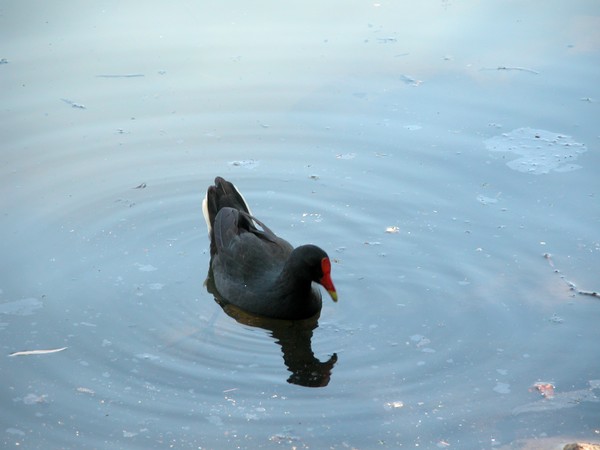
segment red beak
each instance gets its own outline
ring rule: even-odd
[[[330,276],[331,266],[330,260],[327,258],[323,258],[321,262],[323,275],[319,282],[327,291],[331,297],[334,302],[337,302],[338,298],[336,290]]]

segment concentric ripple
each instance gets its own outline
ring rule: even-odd
[[[0,347],[6,355],[0,367],[3,447],[52,448],[491,448],[523,439],[562,435],[590,436],[596,427],[598,378],[597,275],[599,245],[594,110],[595,66],[582,60],[583,48],[552,42],[552,61],[561,47],[569,67],[536,70],[474,62],[498,56],[497,49],[480,48],[482,55],[443,56],[437,32],[434,51],[405,36],[388,4],[362,4],[345,32],[315,23],[326,16],[285,8],[296,29],[265,27],[261,8],[251,28],[245,10],[191,8],[178,42],[169,41],[182,23],[164,9],[147,38],[115,43],[113,31],[101,17],[121,23],[125,11],[109,5],[94,13],[31,11],[40,21],[28,29],[51,29],[50,35],[5,38],[15,55],[0,55],[0,77],[6,85],[0,177],[2,211],[0,251]],[[330,254],[339,303],[325,298],[319,321],[299,323],[265,321],[218,305],[206,284],[210,254],[201,205],[205,190],[217,174],[235,182],[259,219],[293,244],[316,243]],[[506,166],[507,154],[485,147],[491,137],[520,130],[548,130],[582,144],[573,171],[515,171]],[[423,13],[415,36],[424,37],[421,23],[456,21],[455,6],[443,3],[437,16]],[[297,23],[316,27],[306,42]],[[36,41],[43,54],[18,54]],[[129,27],[118,26],[118,36],[130,36]],[[90,30],[97,30],[111,44],[101,43]],[[259,39],[251,40],[247,31],[260,28]],[[163,19],[178,26],[163,31]],[[453,28],[472,30],[459,20]],[[4,25],[13,10],[0,17]]]

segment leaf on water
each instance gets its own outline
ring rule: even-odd
[[[552,383],[542,382],[537,382],[531,387],[534,389],[538,391],[544,397],[550,399],[554,397],[554,391],[555,387]]]
[[[547,391],[543,394],[543,399],[517,407],[511,412],[515,415],[526,413],[554,411],[559,409],[576,407],[583,402],[592,402],[596,403],[600,402],[600,398],[594,394],[594,390],[600,386],[600,380],[588,380],[590,388],[578,390],[562,392],[557,393],[553,384],[548,382],[538,382],[534,384],[530,390],[536,389],[542,393],[542,390]],[[542,389],[537,388],[538,385],[542,386]],[[552,393],[552,398],[548,395]]]
[[[69,347],[64,347],[55,349],[39,350],[31,350],[14,352],[8,355],[12,357],[17,356],[39,355],[44,354],[48,354],[60,352],[68,348]]]

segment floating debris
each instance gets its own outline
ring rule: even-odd
[[[248,169],[253,169],[259,165],[259,162],[253,159],[248,159],[250,160],[237,160],[229,162],[229,165],[236,167],[244,167]]]
[[[38,395],[36,394],[31,393],[26,395],[23,399],[23,403],[27,405],[32,405],[37,404],[46,403],[48,402],[47,398],[49,398],[47,394]]]
[[[269,437],[269,441],[279,443],[285,443],[292,444],[292,443],[300,441],[300,438],[289,434],[278,433]]]
[[[137,186],[133,188],[135,189],[145,189],[147,186],[148,185],[144,182],[140,184]]]
[[[17,356],[24,356],[35,355],[50,354],[60,352],[65,350],[69,347],[64,347],[55,349],[39,350],[34,350],[20,351],[14,352],[8,355],[8,356],[12,357]]]
[[[552,255],[549,253],[544,253],[544,258],[547,259],[550,265],[550,266],[554,268],[554,264],[552,260]]]
[[[518,71],[530,73],[536,75],[541,73],[537,71],[529,68],[521,67],[499,66],[495,68],[482,68],[481,71],[494,71],[492,70],[501,71]]]
[[[595,297],[600,297],[600,293],[594,291],[578,290],[577,292],[582,295],[594,296]]]
[[[391,402],[386,402],[384,405],[384,409],[389,410],[397,409],[400,408],[404,407],[404,403],[401,401],[395,401]]]
[[[531,387],[533,388],[529,390],[537,390],[544,397],[548,399],[550,399],[554,397],[554,391],[555,387],[552,383],[544,382],[537,382]]]
[[[419,334],[415,334],[415,335],[410,336],[410,340],[415,343],[416,348],[420,348],[430,344],[431,340],[428,338],[424,336]]]
[[[545,398],[532,403],[528,403],[513,409],[512,414],[517,415],[525,413],[552,411],[567,408],[577,407],[581,402],[591,402],[595,403],[600,402],[600,398],[598,398],[592,390],[600,388],[600,380],[588,380],[591,388],[558,393],[554,393],[554,386],[552,391],[553,395],[551,399],[544,396]]]
[[[495,387],[492,389],[496,392],[500,394],[508,394],[511,392],[509,383],[497,382]]]
[[[0,304],[0,314],[25,316],[34,314],[34,311],[43,307],[43,303],[39,300],[35,298],[27,298],[9,302]]]
[[[317,213],[303,213],[302,215],[302,219],[300,219],[300,223],[305,223],[309,220],[310,220],[315,223],[318,223],[323,221],[321,214]]]
[[[553,323],[558,324],[560,324],[564,322],[564,319],[556,314],[555,312],[548,320]]]
[[[136,203],[130,200],[121,198],[116,200],[115,199],[115,203],[121,203],[130,208],[135,206],[136,204]]]
[[[159,361],[160,359],[160,357],[159,356],[148,353],[140,353],[135,355],[135,357],[139,359],[151,361]]]
[[[134,73],[132,74],[102,74],[96,75],[96,77],[101,78],[134,78],[143,77],[146,75],[139,73]]]
[[[78,392],[87,394],[91,395],[95,395],[95,391],[94,391],[91,389],[83,387],[79,387],[75,390]]]
[[[75,102],[65,98],[61,98],[62,101],[70,105],[71,105],[71,107],[78,109],[87,109],[85,105],[81,104]]]
[[[600,294],[598,291],[594,291],[578,289],[575,283],[568,280],[562,275],[560,275],[561,279],[567,284],[570,290],[576,292],[577,294],[596,297],[596,298],[600,298]],[[543,253],[543,257],[548,260],[549,265],[553,268],[555,267],[552,259],[552,255],[549,253]],[[558,269],[554,269],[554,272],[560,274],[560,271]]]
[[[479,202],[485,205],[490,204],[494,204],[498,202],[498,198],[493,198],[485,196],[481,194],[476,197]]]
[[[150,264],[145,264],[135,263],[135,264],[138,268],[139,271],[146,272],[152,272],[158,270],[157,268]]]
[[[547,174],[552,171],[559,172],[566,172],[576,170],[582,167],[574,163],[580,154],[586,152],[587,148],[585,144],[576,142],[572,137],[564,134],[525,127],[487,139],[484,144],[488,150],[495,152],[512,152],[520,157],[506,163],[513,170],[536,175]]]
[[[22,430],[14,428],[7,428],[5,431],[6,433],[21,436],[25,436],[26,434]]]
[[[354,154],[356,153],[347,153],[345,154],[337,154],[336,157],[337,159],[348,160],[354,159],[356,155]]]
[[[400,74],[400,79],[403,83],[414,86],[418,86],[424,82],[422,80],[418,80],[408,75],[402,74],[401,76]]]
[[[531,73],[536,75],[541,73],[537,71],[529,68],[519,67],[514,67],[500,66],[495,70],[515,71],[519,71]]]

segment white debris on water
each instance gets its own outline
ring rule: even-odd
[[[495,387],[492,389],[496,392],[500,394],[508,394],[512,391],[510,391],[510,386],[508,383],[498,382],[497,382]]]
[[[553,172],[566,172],[578,169],[582,167],[574,163],[580,154],[587,151],[585,144],[576,142],[572,137],[565,134],[524,127],[487,139],[484,144],[488,150],[495,152],[510,152],[520,156],[506,163],[511,169],[537,175]]]
[[[34,314],[35,311],[43,307],[43,303],[39,300],[35,298],[27,298],[0,304],[0,314],[25,316]]]

